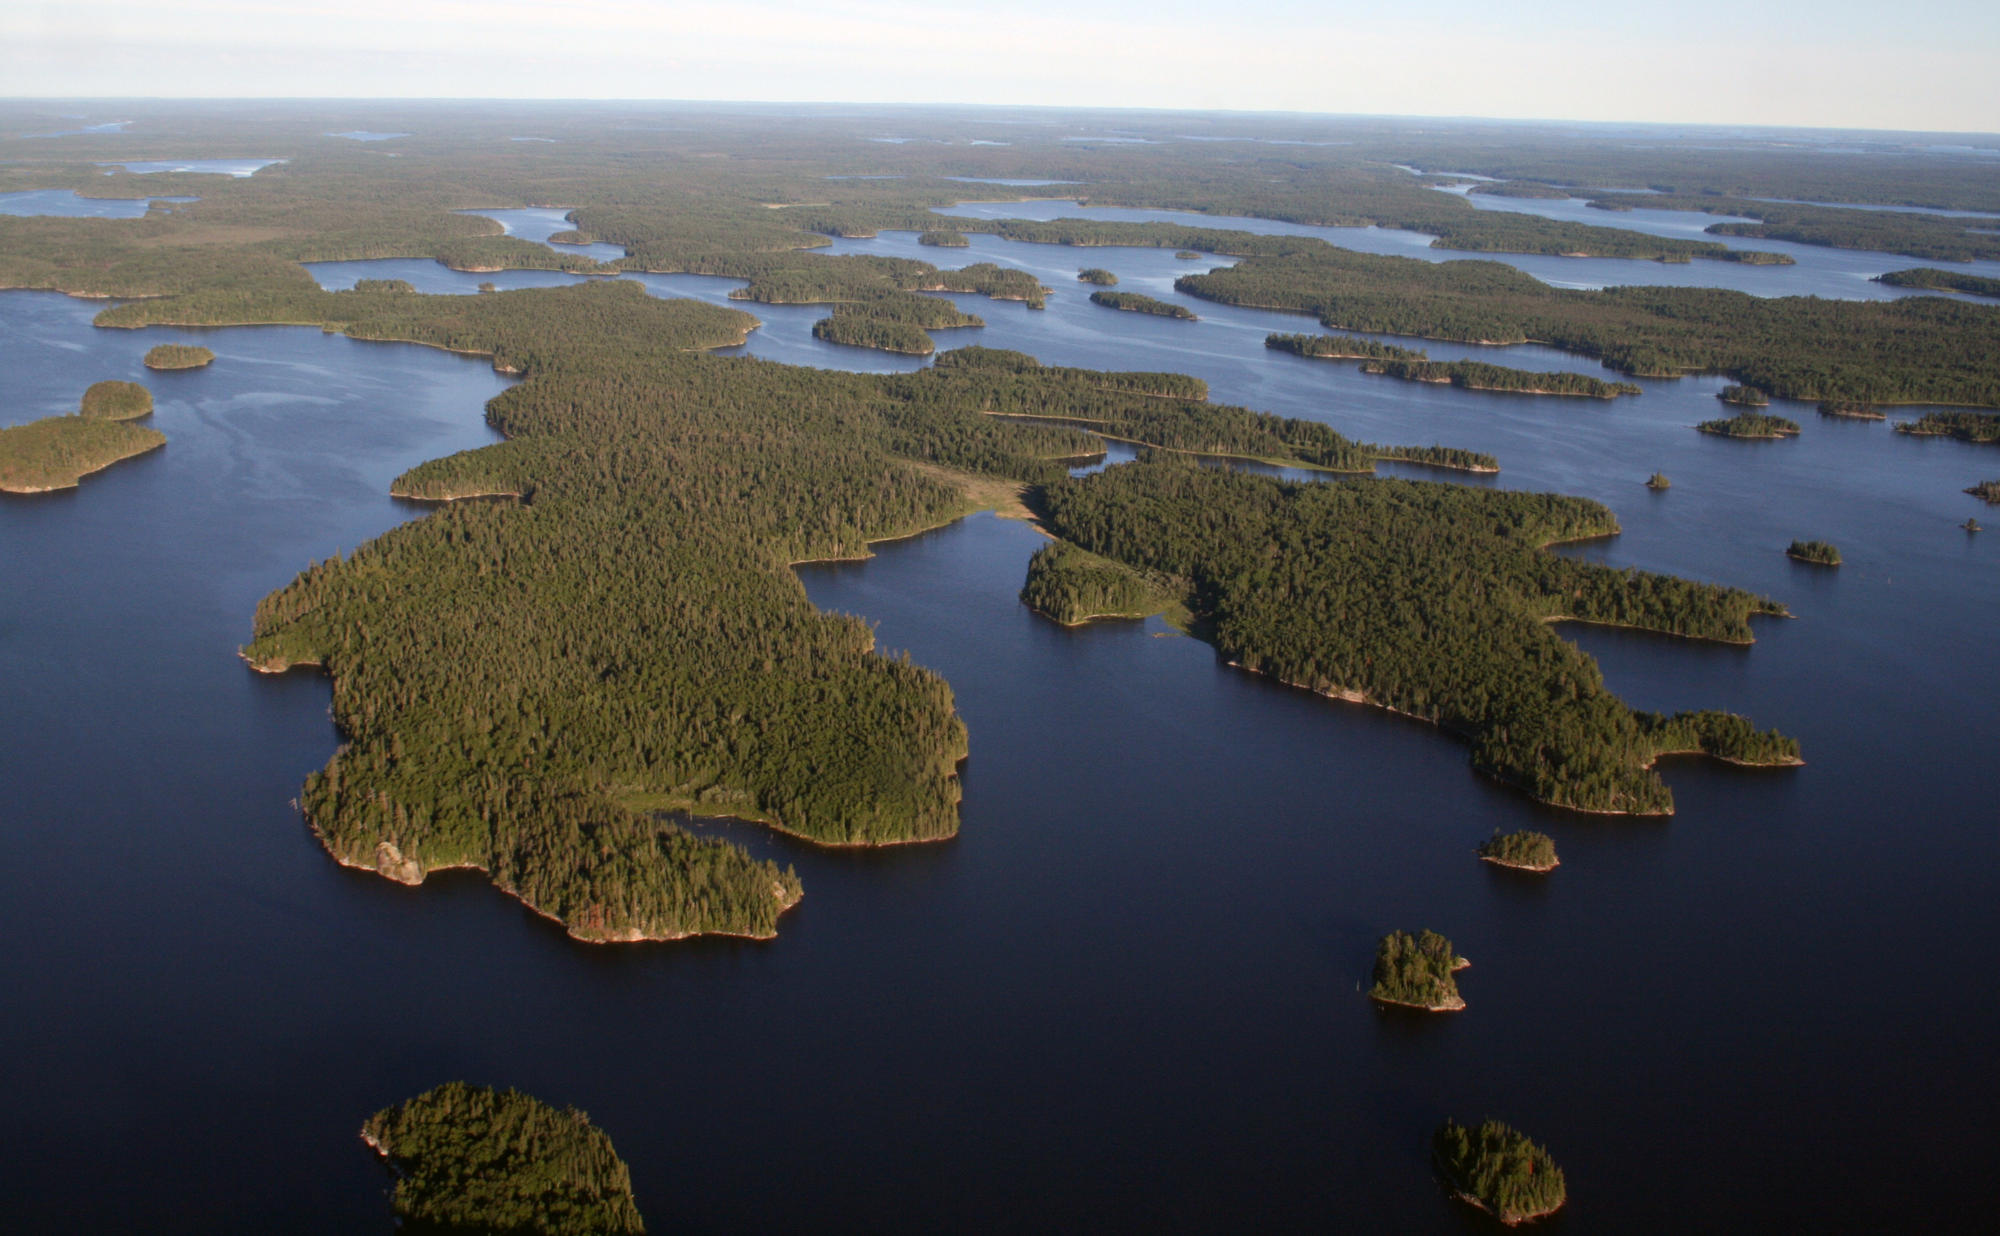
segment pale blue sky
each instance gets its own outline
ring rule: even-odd
[[[815,100],[1119,106],[2000,131],[2000,4],[1985,0],[1912,0],[1890,5],[1844,0],[1692,0],[1656,7],[1555,0],[1523,6],[1457,0],[1192,3],[1187,0],[1028,0],[988,5],[879,0],[839,3],[781,0],[327,0],[11,0],[0,8],[0,93],[18,96],[342,96]]]

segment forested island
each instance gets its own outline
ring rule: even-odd
[[[1538,873],[1545,873],[1554,869],[1559,863],[1553,840],[1546,834],[1530,830],[1519,830],[1509,833],[1496,832],[1478,847],[1478,855],[1482,860],[1496,865]]]
[[[25,424],[0,429],[0,492],[39,493],[75,487],[82,477],[164,445],[167,437],[157,430],[128,423],[149,416],[154,407],[150,393],[142,384],[106,379],[90,386],[81,399],[78,414],[42,418]]]
[[[1802,431],[1797,423],[1787,418],[1747,411],[1731,417],[1714,419],[1702,422],[1695,427],[1700,431],[1712,435],[1743,439],[1763,439],[1772,440],[1797,435]]]
[[[1889,272],[1875,277],[1873,281],[1892,286],[2000,298],[2000,279],[1932,268],[1915,269]]]
[[[390,1164],[397,1177],[391,1201],[397,1218],[435,1232],[524,1236],[642,1236],[645,1228],[633,1196],[629,1170],[606,1135],[576,1108],[556,1109],[524,1093],[451,1082],[369,1117],[361,1138]]]
[[[1988,503],[2000,503],[2000,480],[1987,480],[1967,488],[1964,492],[1979,498]]]
[[[1100,474],[1045,483],[1037,500],[1045,527],[1056,536],[1159,581],[1180,580],[1193,631],[1234,664],[1335,698],[1367,703],[1434,722],[1469,742],[1475,767],[1554,805],[1594,812],[1669,814],[1673,798],[1651,768],[1663,753],[1700,752],[1742,764],[1797,764],[1797,744],[1724,713],[1635,713],[1605,689],[1596,662],[1554,633],[1551,619],[1598,622],[1711,640],[1748,642],[1750,615],[1784,613],[1783,607],[1750,593],[1641,572],[1618,571],[1540,551],[1548,543],[1613,534],[1618,528],[1608,509],[1587,500],[1398,480],[1298,484],[1206,468],[1157,452]]]
[[[1147,580],[1131,568],[1086,552],[1063,541],[1039,548],[1030,560],[1027,578],[1019,596],[1025,604],[1064,626],[1074,626],[1098,619],[1138,619],[1173,608],[1176,602],[1172,592]]]
[[[1118,278],[1113,272],[1097,267],[1081,268],[1077,275],[1078,280],[1090,284],[1108,287],[1115,286],[1118,282]]]
[[[1871,404],[1849,401],[1823,401],[1818,404],[1817,410],[1821,415],[1836,418],[1879,421],[1886,420],[1886,414]]]
[[[1585,397],[1606,399],[1643,393],[1635,383],[1610,382],[1571,372],[1533,372],[1476,361],[1431,362],[1425,352],[1349,335],[1273,333],[1264,340],[1267,348],[1319,359],[1361,360],[1364,373],[1383,375],[1402,380],[1452,385],[1470,390]]]
[[[1838,567],[1842,561],[1839,550],[1833,545],[1823,541],[1794,539],[1787,548],[1787,555],[1795,560],[1819,566]]]
[[[1740,384],[1734,384],[1723,387],[1717,394],[1717,399],[1725,403],[1748,408],[1760,408],[1769,406],[1770,398],[1764,391]]]
[[[1457,1197],[1487,1212],[1509,1227],[1551,1215],[1566,1203],[1566,1183],[1562,1172],[1545,1149],[1501,1121],[1488,1120],[1473,1129],[1448,1120],[1433,1137],[1433,1160],[1440,1174]]]
[[[1296,334],[1274,333],[1266,336],[1264,347],[1305,357],[1338,360],[1403,360],[1420,361],[1428,359],[1425,352],[1347,334]]]
[[[1090,299],[1092,303],[1108,308],[1184,320],[1195,320],[1197,315],[1183,306],[1141,294],[1104,291],[1091,293]]]
[[[1378,945],[1369,997],[1379,1003],[1410,1007],[1432,1012],[1460,1011],[1466,1007],[1453,975],[1471,963],[1458,956],[1446,936],[1427,929],[1415,934],[1397,930],[1383,937]]]
[[[1898,422],[1895,427],[1896,432],[1916,436],[1947,436],[1971,443],[2000,443],[2000,414],[1980,413],[1961,411],[1930,411],[1914,420]]]
[[[155,370],[177,370],[203,367],[213,362],[215,355],[213,351],[205,347],[170,344],[162,344],[151,347],[142,360],[147,368]]]
[[[949,229],[929,229],[920,233],[917,239],[920,245],[953,248],[967,248],[970,244],[969,240],[962,232]]]
[[[1646,482],[1647,487],[1655,491],[1665,491],[1671,487],[1671,480],[1663,473],[1655,472]]]

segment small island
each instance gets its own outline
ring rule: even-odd
[[[418,291],[412,283],[404,279],[382,278],[364,278],[356,281],[351,290],[357,292],[383,294],[414,295]]]
[[[1477,853],[1482,860],[1500,866],[1537,873],[1546,873],[1560,865],[1552,838],[1538,831],[1522,830],[1504,834],[1496,829],[1494,835],[1479,846]]]
[[[1788,556],[1796,560],[1810,564],[1831,567],[1841,566],[1842,559],[1837,547],[1829,543],[1816,540],[1800,540],[1794,539],[1786,551]]]
[[[963,248],[969,247],[970,242],[964,234],[956,230],[946,229],[931,229],[920,233],[916,241],[921,245],[936,247]]]
[[[80,403],[79,415],[83,417],[119,421],[139,419],[151,414],[153,410],[153,400],[147,388],[139,383],[117,380],[104,380],[92,384],[85,392]]]
[[[1971,443],[2000,443],[2000,414],[1963,411],[1931,411],[1912,421],[1899,422],[1895,427],[1896,432],[1916,436],[1947,436]]]
[[[2000,480],[1991,480],[1981,482],[1962,491],[1979,498],[1990,504],[2000,503]]]
[[[147,368],[162,371],[201,368],[213,362],[215,354],[206,347],[171,344],[153,346],[145,355],[143,362]]]
[[[1752,412],[1744,412],[1733,417],[1702,422],[1696,428],[1703,433],[1741,439],[1775,439],[1799,435],[1801,426],[1786,418]]]
[[[1064,626],[1077,626],[1096,619],[1139,619],[1174,608],[1176,598],[1129,567],[1059,540],[1036,551],[1030,561],[1026,580],[1019,595],[1024,604]]]
[[[1337,360],[1426,360],[1428,353],[1347,334],[1296,334],[1274,333],[1266,336],[1265,347],[1306,357]]]
[[[1456,954],[1448,938],[1426,929],[1415,935],[1399,930],[1384,936],[1379,943],[1373,973],[1373,983],[1367,995],[1379,1003],[1414,1008],[1432,1012],[1459,1011],[1466,1007],[1452,975],[1471,964]]]
[[[1717,393],[1717,399],[1728,404],[1752,408],[1769,407],[1769,397],[1767,393],[1757,388],[1738,384],[1733,384],[1725,387]]]
[[[1196,315],[1186,307],[1136,293],[1106,292],[1094,292],[1089,299],[1097,305],[1121,311],[1141,313],[1189,321],[1196,320]]]
[[[881,318],[861,313],[837,313],[814,323],[811,333],[814,337],[828,343],[870,348],[910,355],[929,355],[935,351],[935,342],[923,328],[912,323]]]
[[[642,1236],[645,1229],[632,1193],[629,1170],[606,1136],[578,1109],[559,1110],[523,1093],[451,1082],[371,1116],[362,1128],[361,1136],[398,1174],[391,1199],[397,1217],[429,1231],[532,1234],[536,1236]]]
[[[1643,393],[1638,385],[1628,382],[1610,382],[1577,373],[1557,371],[1536,372],[1474,361],[1431,361],[1425,352],[1347,334],[1273,334],[1266,336],[1265,348],[1318,359],[1363,361],[1362,372],[1409,381],[1450,385],[1469,390],[1609,399]]]
[[[1827,400],[1818,404],[1817,409],[1820,414],[1828,417],[1879,421],[1886,420],[1886,415],[1873,405],[1864,402],[1837,400]]]
[[[1083,282],[1106,287],[1115,286],[1118,282],[1118,278],[1114,273],[1104,269],[1092,267],[1079,270],[1077,279]]]
[[[1183,249],[1176,252],[1175,257],[1180,260],[1199,260],[1202,256],[1199,252],[1191,250]]]
[[[1669,479],[1664,473],[1656,472],[1645,482],[1648,488],[1657,492],[1668,490],[1672,484]]]
[[[1560,1210],[1567,1198],[1564,1175],[1545,1149],[1501,1121],[1487,1120],[1475,1129],[1447,1120],[1433,1136],[1433,1158],[1436,1169],[1456,1197],[1487,1212],[1509,1227],[1541,1218]]]
[[[1975,518],[1968,518],[1961,526],[1967,533],[1975,533],[1982,530],[1981,526]]]
[[[40,493],[75,487],[84,476],[164,445],[167,437],[157,430],[128,423],[149,415],[153,409],[151,395],[143,385],[109,379],[92,385],[82,398],[78,414],[53,416],[0,430],[0,492]]]

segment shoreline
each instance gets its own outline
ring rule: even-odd
[[[1514,862],[1493,855],[1479,855],[1479,860],[1505,869],[1522,871],[1537,874],[1545,874],[1552,871],[1561,865],[1559,858],[1545,865]]]

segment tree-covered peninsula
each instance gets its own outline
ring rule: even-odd
[[[1793,539],[1786,551],[1788,556],[1799,561],[1819,566],[1838,567],[1843,560],[1837,547],[1830,543],[1817,540],[1805,540]]]
[[[397,1177],[391,1200],[398,1218],[435,1232],[519,1236],[641,1236],[645,1229],[633,1196],[629,1170],[606,1135],[579,1109],[556,1109],[524,1093],[451,1082],[372,1115],[362,1128],[362,1139],[389,1163]]]
[[[1963,492],[1979,498],[1988,503],[2000,503],[2000,480],[1989,480],[1980,482],[1968,488]]]
[[[1095,267],[1089,267],[1078,270],[1077,280],[1094,285],[1108,287],[1115,286],[1118,282],[1118,277],[1111,271]]]
[[[1486,1211],[1508,1227],[1551,1215],[1566,1203],[1565,1177],[1546,1150],[1503,1122],[1488,1120],[1474,1129],[1448,1120],[1433,1136],[1433,1161],[1443,1180],[1458,1198]]]
[[[149,390],[142,384],[119,380],[102,380],[91,385],[81,398],[79,413],[82,417],[109,420],[134,420],[150,415],[153,410],[153,401]]]
[[[1483,861],[1506,867],[1538,873],[1551,872],[1559,863],[1553,840],[1546,834],[1531,830],[1519,830],[1506,834],[1497,830],[1492,836],[1478,847],[1478,855]]]
[[[2000,298],[2000,279],[1932,268],[1913,269],[1888,272],[1875,277],[1874,281],[1887,285],[1907,288],[1984,296],[1991,298]]]
[[[1769,406],[1770,398],[1764,391],[1749,386],[1738,384],[1731,384],[1721,389],[1717,394],[1717,399],[1724,403],[1747,408],[1761,408]]]
[[[214,352],[207,347],[170,344],[160,344],[149,349],[142,361],[148,369],[167,371],[198,368],[211,364],[215,358]],[[410,286],[404,282],[405,289]]]
[[[1668,814],[1673,798],[1651,767],[1665,753],[1699,752],[1742,764],[1798,763],[1797,744],[1726,713],[1698,712],[1666,717],[1631,710],[1606,689],[1596,663],[1551,628],[1556,619],[1606,623],[1702,639],[1748,643],[1750,615],[1784,613],[1782,606],[1744,592],[1639,571],[1620,571],[1540,551],[1548,543],[1615,534],[1612,513],[1589,500],[1396,480],[1298,484],[1200,467],[1159,453],[1096,475],[1050,482],[1040,496],[1044,525],[1057,536],[1160,581],[1178,581],[1195,632],[1235,665],[1334,697],[1375,705],[1434,722],[1469,742],[1475,767],[1554,805],[1592,812]]]
[[[1470,390],[1585,397],[1606,399],[1643,393],[1635,383],[1609,382],[1585,375],[1562,371],[1534,372],[1474,361],[1431,362],[1425,352],[1344,334],[1273,334],[1266,337],[1265,347],[1311,358],[1362,361],[1362,371],[1409,381],[1451,385]]]
[[[91,385],[82,396],[77,414],[42,418],[25,424],[0,429],[0,492],[37,493],[72,488],[85,476],[164,445],[167,437],[157,430],[128,423],[149,416],[154,407],[150,393],[142,384],[106,379]]]
[[[1107,308],[1184,320],[1195,320],[1196,315],[1183,306],[1138,293],[1099,291],[1091,294],[1090,299],[1093,303]]]
[[[1091,554],[1063,541],[1039,548],[1030,560],[1027,578],[1019,596],[1025,604],[1066,627],[1101,619],[1139,619],[1174,608],[1177,600],[1171,590],[1154,583],[1123,564]]]
[[[1368,997],[1380,1003],[1411,1007],[1433,1012],[1460,1011],[1466,1007],[1453,974],[1471,964],[1457,954],[1447,937],[1427,929],[1414,935],[1403,931],[1391,932],[1379,941]]]
[[[1896,432],[1916,436],[1946,436],[1973,443],[2000,443],[2000,414],[1954,411],[1928,411],[1915,420],[1898,422],[1895,427]]]
[[[1797,435],[1802,431],[1797,423],[1787,418],[1746,411],[1730,417],[1713,419],[1699,423],[1696,427],[1702,433],[1732,438],[1773,440]]]

